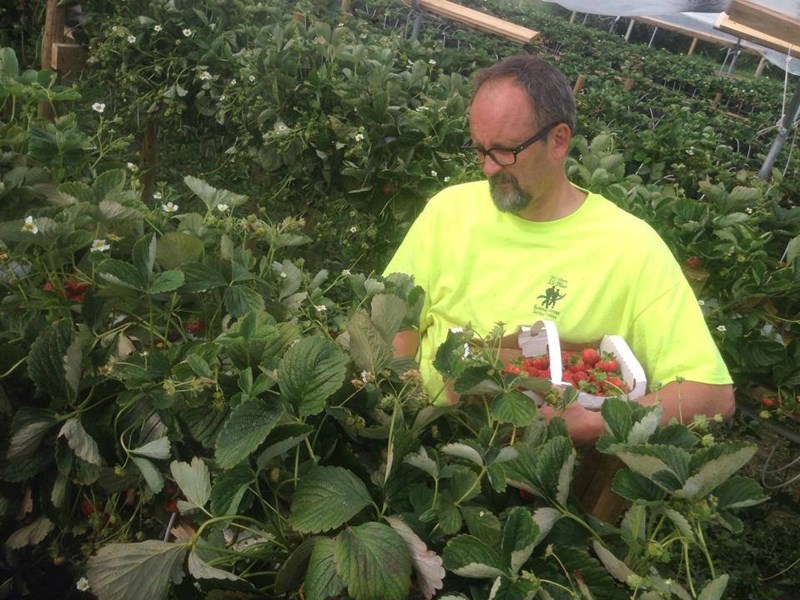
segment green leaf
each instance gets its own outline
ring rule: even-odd
[[[187,565],[189,573],[196,579],[211,579],[237,581],[243,581],[239,577],[229,572],[212,566],[206,563],[197,553],[195,546],[190,553],[188,558]]]
[[[64,436],[76,456],[87,462],[98,466],[102,466],[102,461],[97,443],[86,431],[78,418],[71,418],[66,421],[62,427],[57,437]]]
[[[158,469],[147,459],[135,456],[131,456],[131,459],[138,468],[151,491],[155,494],[159,493],[164,488],[164,480],[162,475]]]
[[[100,547],[96,555],[89,558],[86,575],[93,593],[101,600],[140,600],[144,598],[155,600],[166,599],[170,583],[179,584],[183,577],[183,565],[189,545],[149,540],[140,543],[120,544],[110,544]]]
[[[203,180],[192,176],[184,176],[184,182],[198,198],[200,198],[209,210],[213,209],[216,203],[216,189]]]
[[[58,191],[74,199],[79,202],[91,204],[95,201],[90,187],[86,183],[80,182],[66,182],[59,185]]]
[[[630,577],[636,574],[628,565],[618,558],[598,540],[592,540],[592,546],[595,553],[606,569],[619,582],[626,583]]]
[[[430,458],[424,446],[420,446],[417,452],[406,455],[403,460],[404,462],[420,469],[436,480],[439,476],[439,469],[437,464],[434,460]]]
[[[633,502],[645,504],[656,504],[662,502],[665,496],[665,491],[659,486],[641,474],[625,469],[620,469],[614,476],[612,484],[612,491],[620,496]]]
[[[334,556],[336,541],[331,539],[323,538],[316,541],[313,546],[304,584],[307,600],[326,600],[332,597],[338,597],[344,589],[345,585],[336,572],[336,565]]]
[[[28,361],[28,368],[29,374],[39,390],[51,396],[60,405],[71,402],[75,398],[75,394],[68,380],[67,365],[69,365],[71,380],[74,358],[69,352],[73,337],[73,327],[71,319],[62,319],[45,329],[32,344]],[[72,358],[66,359],[67,355]]]
[[[434,551],[430,550],[421,538],[399,517],[387,517],[387,522],[405,541],[412,561],[413,569],[416,575],[416,582],[420,592],[424,598],[432,598],[438,590],[443,588],[446,573],[444,568],[442,559]]]
[[[723,596],[729,580],[729,574],[723,574],[708,582],[703,588],[698,597],[698,600],[720,600]]]
[[[16,79],[19,73],[19,67],[15,52],[12,48],[6,47],[0,49],[0,75],[1,75],[10,79]]]
[[[238,464],[256,450],[274,427],[283,413],[283,409],[276,403],[270,404],[263,400],[257,398],[253,398],[242,403],[233,410],[226,421],[217,439],[215,456],[220,467],[224,469],[230,468]]]
[[[92,185],[92,190],[95,201],[98,203],[112,195],[117,194],[123,191],[126,179],[126,172],[122,169],[113,169],[101,173],[95,180]]]
[[[169,458],[171,454],[171,450],[169,438],[163,437],[151,441],[143,445],[131,450],[131,454],[142,456],[153,459],[159,459],[163,460]]]
[[[762,489],[757,482],[749,478],[741,477],[732,477],[718,486],[714,491],[717,501],[717,509],[734,509],[743,508],[756,505],[766,501],[770,498],[764,494]]]
[[[97,220],[108,224],[116,222],[119,223],[129,223],[141,220],[142,214],[134,208],[126,206],[117,201],[107,200],[104,199],[99,203],[95,212]],[[90,235],[88,239],[92,239]]]
[[[263,298],[257,291],[242,285],[235,285],[226,288],[224,293],[223,298],[227,312],[236,317],[240,317],[252,311],[262,311],[265,307],[265,303]]]
[[[499,520],[488,508],[477,506],[462,506],[460,509],[468,530],[470,534],[478,538],[489,546],[495,545],[501,538],[501,525]]]
[[[663,410],[660,407],[646,414],[631,427],[626,440],[628,444],[641,444],[646,443],[659,427],[661,420]]]
[[[12,550],[17,550],[27,546],[36,545],[45,539],[54,526],[52,522],[47,517],[41,516],[31,523],[11,533],[5,543],[8,548]]]
[[[58,423],[56,412],[47,409],[27,407],[22,406],[14,415],[11,422],[11,438],[5,459],[12,462],[21,460],[33,456],[47,432]]]
[[[390,343],[386,341],[379,329],[365,312],[357,312],[350,319],[347,325],[347,330],[350,339],[349,348],[353,361],[359,369],[365,370],[373,374],[378,373],[386,367],[392,359],[393,353]]]
[[[309,436],[314,429],[311,425],[301,424],[289,424],[275,427],[265,441],[265,448],[257,459],[257,466],[260,470],[266,468],[271,461],[298,445]]]
[[[184,281],[183,290],[190,292],[204,292],[209,290],[227,286],[227,282],[221,271],[213,266],[194,262],[182,265],[181,268],[184,274]]]
[[[241,463],[233,468],[222,472],[216,476],[213,482],[210,499],[212,513],[216,516],[238,514],[242,501],[250,486],[255,480],[255,475],[250,467],[245,463]]]
[[[557,437],[548,441],[539,452],[539,459],[537,467],[537,475],[546,496],[564,506],[568,497],[576,456],[575,451],[567,437]]]
[[[509,512],[507,520],[504,526],[501,547],[502,555],[509,565],[512,573],[517,573],[531,555],[539,535],[539,530],[529,511],[522,507],[515,507]]]
[[[184,275],[182,271],[176,270],[169,270],[160,273],[154,277],[147,291],[150,295],[154,295],[171,292],[176,290],[182,286],[184,282]]]
[[[188,264],[199,260],[204,250],[204,243],[202,239],[189,234],[185,232],[167,232],[159,238],[156,251],[156,261],[162,269],[171,270],[180,268]]]
[[[116,259],[108,259],[97,265],[96,270],[101,279],[109,283],[121,286],[138,291],[145,291],[148,286],[147,278],[133,265]]]
[[[157,243],[157,239],[154,233],[149,240],[145,237],[138,240],[134,245],[132,253],[133,265],[137,268],[144,278],[148,278],[153,272]]]
[[[355,600],[404,600],[408,597],[411,581],[412,564],[406,543],[402,537],[392,528],[380,523],[369,522],[345,529],[337,537],[334,552],[337,573],[346,586],[349,594]]]
[[[471,535],[463,534],[451,539],[444,548],[443,555],[444,564],[447,569],[462,577],[475,578],[493,578],[507,574],[508,566],[499,554],[479,539]]]
[[[193,457],[191,464],[185,462],[173,461],[170,465],[170,469],[176,483],[192,507],[204,507],[210,497],[211,489],[210,475],[208,468],[204,461],[198,457]]]
[[[519,578],[513,580],[505,577],[500,577],[492,584],[492,600],[526,600],[533,599],[537,591],[541,589],[538,581],[529,579]],[[583,581],[577,579],[579,590]],[[590,598],[591,596],[584,595],[585,598]]]
[[[297,414],[302,417],[318,414],[325,408],[326,402],[341,387],[347,372],[348,357],[334,342],[320,337],[305,337],[289,348],[280,364],[278,372],[278,382],[283,398],[295,407]]]
[[[695,473],[686,480],[682,488],[674,492],[674,498],[693,499],[703,498],[726,480],[748,462],[757,450],[756,446],[739,447],[735,444],[719,444],[715,448],[722,455],[707,462]]]
[[[396,295],[380,294],[373,297],[371,303],[371,320],[380,332],[384,340],[391,344],[395,335],[399,330],[403,322],[407,312],[407,307],[406,302]]]
[[[465,459],[478,465],[483,466],[484,462],[483,458],[478,451],[471,446],[463,443],[452,443],[450,444],[446,444],[440,448],[440,451],[445,454]]]
[[[503,393],[494,400],[491,411],[494,418],[503,423],[510,423],[516,426],[526,426],[536,414],[537,410],[535,401],[531,398],[518,390],[513,389]]]
[[[370,495],[364,483],[350,471],[341,467],[314,467],[300,480],[291,506],[290,525],[301,533],[316,533],[338,528],[356,515],[372,502]]]
[[[648,478],[652,479],[656,473],[665,472],[675,475],[679,481],[684,481],[688,473],[690,456],[688,452],[681,448],[665,446],[622,446],[618,449],[615,449],[612,453],[622,460],[629,468]]]

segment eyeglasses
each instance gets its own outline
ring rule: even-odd
[[[562,123],[558,121],[549,124],[541,129],[532,136],[514,148],[492,148],[484,150],[475,146],[465,146],[464,150],[476,152],[478,160],[482,163],[487,155],[499,166],[510,166],[516,163],[518,155],[530,146],[545,137],[553,128]]]

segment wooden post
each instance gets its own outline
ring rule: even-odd
[[[693,55],[694,52],[698,41],[698,38],[694,37],[691,43],[686,55],[689,56]]]
[[[615,524],[630,503],[615,493],[611,490],[611,485],[614,475],[625,465],[616,457],[599,453],[595,448],[586,448],[582,452],[579,465],[575,473],[572,488],[573,493],[584,509],[593,516],[608,523]]]
[[[755,78],[759,78],[761,75],[765,66],[766,61],[766,57],[762,56],[757,67],[755,71]]]
[[[625,35],[625,41],[628,42],[632,33],[633,29],[634,26],[636,22],[635,19],[631,19]]]
[[[341,12],[346,13],[350,13],[351,11],[351,0],[342,0],[341,3]]]
[[[146,204],[151,205],[153,201],[153,194],[155,190],[155,177],[159,154],[158,150],[158,128],[155,120],[150,120],[147,124],[142,141],[140,151],[140,158],[141,170],[140,181],[142,185],[142,201]]]
[[[569,21],[570,26],[571,25],[574,24],[575,21],[578,13],[575,11],[574,10],[571,14]]]
[[[583,75],[579,74],[577,77],[572,91],[574,96],[581,91],[584,86],[585,82],[585,78]]]
[[[623,81],[623,89],[626,91],[631,91],[633,87],[634,82],[632,78],[625,78]]]
[[[712,103],[714,106],[718,105],[721,100],[722,96],[722,94],[721,92],[717,92],[712,102]]]
[[[64,37],[65,11],[65,6],[58,6],[58,0],[47,0],[43,38],[41,52],[41,70],[50,70],[53,56],[53,45],[62,42]],[[52,106],[48,103],[41,103],[39,109],[39,114],[41,117],[53,120],[56,116]]]

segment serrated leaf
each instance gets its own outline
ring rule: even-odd
[[[484,463],[483,459],[477,450],[468,445],[461,443],[453,443],[449,444],[446,444],[440,448],[442,453],[468,460],[482,467]]]
[[[370,314],[372,321],[381,333],[384,339],[390,343],[400,328],[406,315],[407,309],[406,302],[396,295],[382,294],[378,294],[372,298]]]
[[[411,582],[412,563],[405,540],[392,528],[377,522],[368,522],[361,525],[345,529],[337,536],[334,552],[337,573],[347,588],[349,595],[355,600],[403,600],[407,598]]]
[[[213,266],[200,263],[193,262],[182,265],[181,268],[184,274],[184,281],[183,290],[190,292],[204,292],[209,290],[227,286],[228,283],[221,271]]]
[[[757,447],[753,446],[737,448],[733,445],[728,445],[726,453],[719,457],[705,463],[700,470],[688,478],[681,489],[674,491],[674,497],[683,499],[694,498],[703,498],[748,462],[756,452]],[[721,444],[716,448],[723,448]]]
[[[204,461],[198,457],[194,457],[191,463],[177,461],[173,461],[170,465],[170,470],[176,483],[188,501],[190,503],[196,507],[202,508],[207,503],[211,493],[211,487],[210,476],[208,468]]]
[[[169,270],[157,274],[153,279],[147,291],[150,295],[154,295],[171,292],[176,290],[182,286],[184,282],[184,275],[182,271],[176,270]]]
[[[164,481],[163,476],[157,468],[146,458],[131,456],[131,459],[138,468],[151,491],[156,494],[160,492],[164,486]]]
[[[764,493],[761,487],[757,482],[749,478],[741,477],[732,477],[718,486],[714,491],[717,501],[717,509],[726,509],[743,508],[756,505],[764,502],[769,499]]]
[[[660,424],[663,410],[659,407],[648,413],[640,420],[633,424],[628,434],[627,439],[627,444],[641,444],[646,443],[649,438],[655,433]]]
[[[185,232],[173,232],[164,233],[158,240],[156,252],[156,261],[162,269],[169,270],[177,269],[183,266],[196,261],[201,257],[204,249],[204,243],[202,239],[189,234]]]
[[[31,523],[11,533],[5,543],[8,548],[12,550],[17,550],[27,546],[36,545],[45,539],[54,526],[52,522],[47,517],[41,516]]]
[[[295,407],[297,414],[302,417],[318,414],[324,410],[328,398],[338,391],[342,385],[347,372],[348,357],[338,347],[334,342],[320,337],[306,337],[291,346],[282,359],[278,372],[278,384],[284,399]]]
[[[216,516],[238,514],[243,499],[248,490],[250,485],[254,483],[255,477],[253,472],[247,464],[241,462],[239,465],[216,476],[213,482],[210,499],[212,513]]]
[[[14,415],[11,422],[11,438],[6,456],[7,461],[12,462],[27,458],[33,455],[39,447],[42,440],[51,428],[55,426],[58,422],[55,412],[47,409],[22,407]]]
[[[92,184],[92,191],[94,196],[95,202],[99,202],[111,195],[120,193],[124,187],[126,179],[126,172],[122,169],[112,169],[99,174]]]
[[[105,281],[112,284],[121,286],[138,291],[145,291],[147,287],[147,279],[134,265],[115,259],[107,259],[95,267],[100,278]]]
[[[618,581],[626,584],[629,578],[637,574],[621,560],[619,559],[601,543],[597,540],[592,540],[592,546],[597,556],[610,574]]]
[[[211,579],[237,581],[242,581],[242,579],[234,574],[212,566],[205,562],[197,553],[194,547],[188,557],[187,565],[189,573],[196,579]]]
[[[235,285],[226,288],[223,297],[224,304],[228,313],[235,317],[240,317],[252,311],[263,311],[265,307],[264,299],[257,291],[242,285]]]
[[[166,598],[170,583],[180,583],[183,577],[183,563],[189,546],[152,540],[139,543],[121,544],[108,544],[100,548],[95,556],[89,558],[86,575],[93,593],[101,600],[140,600],[144,598],[158,600]]]
[[[575,451],[568,438],[557,437],[548,441],[540,451],[537,472],[538,478],[543,487],[543,492],[551,499],[562,505],[566,504],[569,493],[576,456]]]
[[[170,458],[171,452],[170,440],[166,437],[163,437],[149,442],[143,445],[131,450],[131,453],[136,455],[154,459],[160,459],[162,460]]]
[[[132,253],[133,264],[137,268],[144,278],[148,278],[153,272],[155,261],[157,243],[157,239],[154,233],[149,240],[145,237],[138,240],[134,245]]]
[[[487,508],[479,506],[461,506],[460,510],[462,514],[469,533],[474,536],[480,539],[489,546],[495,545],[501,539],[501,525],[499,519]]]
[[[503,423],[510,423],[516,426],[522,427],[529,424],[537,412],[537,407],[535,401],[531,398],[518,390],[513,389],[499,395],[492,404],[491,412],[494,418]]]
[[[530,557],[539,536],[538,526],[527,509],[520,507],[513,507],[509,513],[503,529],[503,534],[501,542],[501,552],[508,563],[512,573],[517,573],[522,566]]]
[[[299,424],[289,424],[275,427],[265,441],[266,447],[259,456],[257,460],[257,468],[263,469],[275,458],[283,454],[296,446],[308,437],[314,429],[311,425]]]
[[[216,197],[217,189],[207,183],[203,180],[192,176],[185,176],[183,180],[184,182],[198,198],[200,198],[209,210],[213,209],[216,203],[215,201]]]
[[[98,466],[102,466],[102,461],[97,443],[86,431],[78,418],[71,418],[66,421],[59,432],[58,437],[65,437],[69,446],[78,457],[87,462]]]
[[[116,201],[104,199],[98,204],[96,212],[96,217],[98,221],[107,223],[114,222],[128,222],[141,219],[141,215],[136,209],[124,205]]]
[[[694,543],[696,540],[694,532],[687,518],[676,510],[667,507],[663,507],[662,511],[676,527],[683,537]]]
[[[446,574],[441,557],[427,547],[423,540],[416,535],[407,524],[397,517],[387,517],[387,522],[404,540],[408,548],[414,570],[416,574],[416,581],[420,592],[426,600],[430,600],[435,595],[437,590],[442,589],[444,584],[444,578]]]
[[[70,399],[76,399],[79,388],[82,372],[82,361],[83,357],[81,340],[76,337],[67,348],[63,358],[64,379],[71,393]]]
[[[443,555],[444,564],[447,569],[461,576],[471,578],[492,578],[507,575],[507,565],[499,554],[479,539],[471,535],[463,534],[451,539],[444,548]]]
[[[215,456],[219,466],[225,469],[233,467],[246,458],[257,449],[276,424],[283,413],[283,409],[276,403],[269,404],[265,401],[258,398],[253,398],[242,403],[233,410],[225,422],[217,438]]]
[[[73,339],[73,327],[71,319],[62,319],[44,330],[31,345],[28,361],[28,371],[31,378],[39,390],[49,395],[61,405],[74,398],[74,393],[67,381],[67,374],[65,368],[65,357]]]
[[[648,504],[659,503],[664,499],[665,493],[664,489],[641,474],[625,469],[620,469],[614,476],[612,483],[612,491],[618,495],[633,502]]]
[[[76,181],[62,183],[58,188],[59,192],[79,202],[90,204],[94,203],[94,197],[90,187],[86,183]]]
[[[354,362],[358,368],[373,373],[377,373],[384,369],[392,359],[393,353],[390,343],[386,341],[378,328],[365,312],[357,312],[348,320],[347,329],[350,338],[349,343],[349,349]]]
[[[323,538],[316,541],[313,546],[304,584],[307,600],[325,600],[329,598],[339,596],[344,589],[345,585],[336,572],[334,553],[336,542],[332,539]]]
[[[341,467],[314,467],[300,480],[291,506],[290,525],[301,533],[317,533],[331,530],[340,527],[373,502],[364,483],[350,471]]]
[[[438,466],[436,462],[428,456],[425,447],[421,446],[420,447],[417,452],[406,455],[403,460],[404,462],[420,469],[435,479],[438,478],[439,472]]]

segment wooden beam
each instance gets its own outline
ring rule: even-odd
[[[530,29],[473,9],[468,8],[447,0],[419,0],[417,4],[420,8],[447,18],[459,21],[475,28],[502,36],[521,43],[531,43],[539,37],[539,32]]]
[[[58,0],[47,0],[45,18],[43,37],[41,52],[41,66],[42,70],[47,70],[51,69],[52,57],[52,48],[53,44],[62,42],[64,38],[65,12],[65,6],[59,6]]]
[[[740,38],[745,39],[780,52],[785,54],[789,54],[793,57],[800,57],[800,46],[764,33],[755,29],[734,21],[726,13],[721,13],[715,24],[715,28]]]
[[[800,44],[800,19],[786,13],[781,12],[750,0],[732,0],[726,12],[731,20],[749,28],[759,31],[768,36],[782,40],[788,43]]]
[[[74,43],[54,43],[52,46],[52,52],[50,68],[61,73],[76,73],[82,71],[85,65],[86,59],[86,52],[82,45]]]

